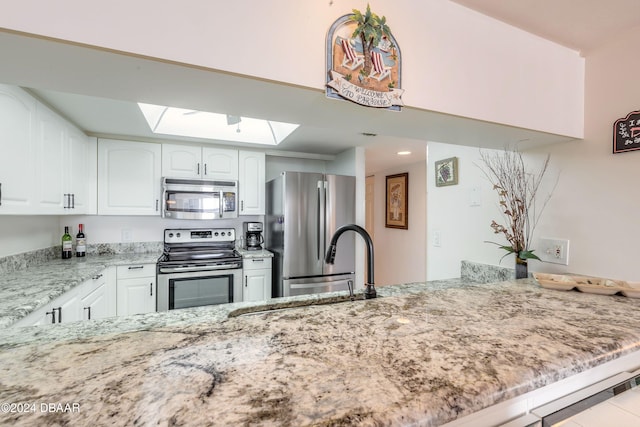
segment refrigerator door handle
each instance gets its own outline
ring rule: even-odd
[[[320,252],[320,236],[321,238],[320,230],[320,226],[321,196],[321,183],[319,180],[317,183],[317,213],[316,234],[317,260],[319,260]]]

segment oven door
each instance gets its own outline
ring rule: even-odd
[[[176,309],[237,302],[242,300],[242,269],[236,269],[164,273],[158,272],[157,311],[164,311]]]

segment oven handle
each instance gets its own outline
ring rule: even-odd
[[[222,265],[216,266],[195,266],[173,267],[159,267],[159,272],[162,273],[185,272],[204,271],[224,270],[231,269],[237,269],[242,268],[242,263],[235,263],[233,264]]]

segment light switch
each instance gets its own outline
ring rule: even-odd
[[[481,206],[481,188],[479,187],[473,187],[468,190],[468,192],[469,206],[473,207],[477,207]]]

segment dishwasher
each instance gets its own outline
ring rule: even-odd
[[[531,410],[526,416],[503,425],[505,427],[517,426],[536,427],[600,427],[604,426],[629,427],[635,427],[640,426],[640,369],[633,372],[623,372],[608,378]]]

